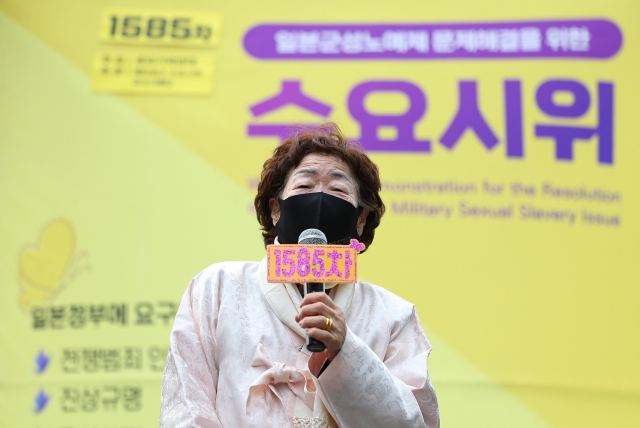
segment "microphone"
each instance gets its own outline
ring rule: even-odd
[[[300,235],[298,240],[298,244],[317,245],[327,245],[327,239],[324,233],[317,229],[310,228],[303,231]],[[307,336],[306,344],[307,349],[311,352],[323,352],[327,347],[321,342],[316,339]],[[324,283],[305,283],[303,286],[305,296],[310,293],[315,292],[325,292],[325,287]]]

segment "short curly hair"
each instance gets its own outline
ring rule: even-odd
[[[381,218],[385,211],[385,206],[379,194],[381,187],[378,168],[359,145],[346,139],[337,125],[333,123],[328,123],[312,127],[296,128],[298,132],[292,135],[274,150],[273,156],[264,163],[257,194],[254,201],[258,222],[260,223],[265,246],[273,243],[277,233],[272,221],[269,200],[281,196],[290,173],[296,168],[307,155],[317,153],[335,157],[347,164],[356,178],[358,191],[359,205],[365,208],[369,211],[360,241],[368,248],[374,239],[375,229],[379,226]]]

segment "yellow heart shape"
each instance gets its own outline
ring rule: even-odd
[[[60,281],[71,261],[75,248],[75,234],[72,226],[67,220],[59,219],[48,224],[45,228],[39,244],[36,249],[27,249],[20,255],[20,274],[22,282],[28,282],[40,289],[54,290],[60,285]]]

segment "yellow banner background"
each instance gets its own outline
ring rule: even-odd
[[[227,260],[261,260],[265,252],[251,205],[262,164],[279,142],[276,137],[248,137],[249,124],[338,122],[348,136],[359,136],[360,126],[350,113],[346,99],[355,86],[366,81],[409,81],[426,94],[429,108],[414,130],[417,137],[431,140],[431,153],[371,153],[386,186],[382,195],[388,207],[372,248],[359,258],[359,275],[414,302],[433,347],[429,370],[438,393],[443,427],[640,427],[639,276],[640,148],[638,144],[640,5],[624,1],[579,2],[574,0],[455,2],[267,2],[143,1],[1,0],[0,5],[0,112],[0,281],[0,427],[140,427],[157,426],[161,379],[173,314],[190,278],[209,264]],[[608,59],[313,60],[264,61],[250,56],[242,45],[246,32],[259,24],[448,23],[607,18],[620,28],[624,37],[620,52]],[[555,160],[553,140],[534,136],[535,124],[557,123],[538,109],[535,91],[550,78],[580,81],[593,97],[590,110],[575,123],[588,127],[596,123],[598,82],[614,84],[614,163],[598,164],[595,138],[575,145],[573,162]],[[213,56],[216,72],[208,77],[213,89],[202,93],[120,94],[91,92],[93,58],[112,51],[132,55],[151,50],[159,55]],[[149,11],[189,10],[221,18],[218,46],[112,45],[100,41],[104,11],[130,9]],[[494,151],[485,149],[474,132],[466,132],[451,151],[438,142],[458,110],[459,81],[477,82],[479,107],[501,142]],[[525,157],[516,160],[505,157],[504,81],[520,80],[524,115]],[[324,119],[292,105],[258,118],[249,108],[279,92],[284,81],[300,81],[303,92],[334,107]],[[545,187],[603,189],[621,196],[613,202],[560,198],[544,192]],[[408,108],[407,98],[391,92],[368,96],[365,108],[378,114],[400,114]],[[575,221],[522,219],[522,203],[549,211],[575,212]],[[511,219],[466,215],[469,206],[514,210]],[[584,212],[619,218],[617,224],[594,224]],[[449,182],[475,184],[475,192],[443,190]],[[428,273],[416,281],[412,268]],[[382,129],[382,137],[393,138],[393,130]],[[418,191],[415,183],[436,183]]]

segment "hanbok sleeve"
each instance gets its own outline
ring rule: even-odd
[[[320,393],[342,428],[371,427],[383,427],[406,428],[410,427],[435,428],[440,426],[437,398],[427,372],[427,360],[431,347],[420,325],[414,307],[411,315],[396,335],[391,339],[383,361],[359,338],[349,329],[342,349],[320,377],[315,380]]]
[[[205,428],[223,428],[215,412],[216,398],[216,389],[218,374],[216,361],[217,347],[213,322],[215,318],[212,291],[209,280],[196,277],[187,288],[177,312],[170,340],[170,345],[162,383],[160,422],[160,427],[173,428],[200,427]]]

